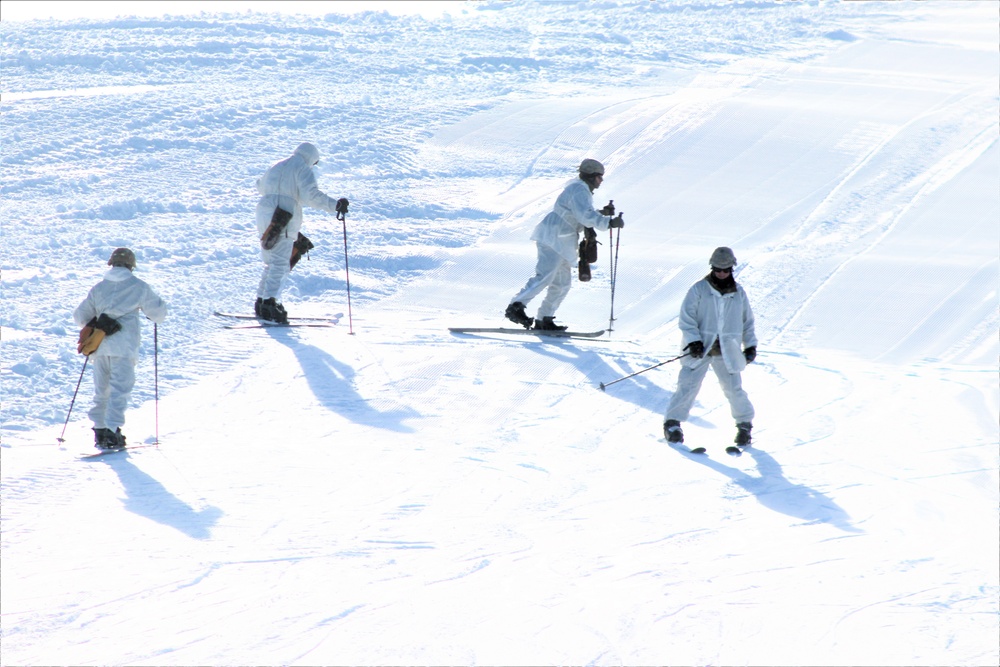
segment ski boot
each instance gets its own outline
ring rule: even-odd
[[[507,306],[505,313],[505,317],[509,320],[524,327],[526,329],[531,329],[534,319],[526,315],[524,303],[518,302],[513,302]]]
[[[545,316],[540,320],[542,321],[536,320],[534,324],[534,330],[553,331],[565,331],[569,328],[564,325],[559,325],[555,324],[553,316]]]
[[[281,324],[288,324],[288,316],[282,304],[276,302],[275,298],[269,298],[262,301],[261,308],[260,318],[264,320]]]
[[[114,432],[106,428],[94,428],[95,438],[95,447],[102,450],[114,450],[123,449],[125,446],[123,437],[119,440],[120,431]]]
[[[671,443],[684,443],[684,435],[678,420],[670,420],[666,420],[663,426],[664,434],[667,441]]]
[[[746,447],[750,446],[752,438],[751,437],[752,424],[749,422],[737,423],[737,434],[734,440],[735,444],[741,447]]]
[[[263,300],[261,297],[257,297],[254,306],[254,312],[256,317],[261,317],[262,305]]]
[[[104,449],[109,448],[111,443],[115,441],[113,434],[109,429],[93,427],[95,439],[95,446],[99,449]]]

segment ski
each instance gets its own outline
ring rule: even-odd
[[[705,447],[700,447],[690,448],[683,444],[683,442],[671,442],[665,439],[663,441],[667,443],[670,447],[684,454],[707,454],[707,451]]]
[[[116,453],[137,449],[158,446],[154,444],[149,445],[139,445],[127,446],[123,448],[107,449],[101,449],[89,454],[82,455],[78,458],[87,459],[96,458]]]
[[[334,321],[326,321],[316,322],[312,321],[306,322],[294,322],[282,323],[266,321],[261,321],[257,323],[237,324],[228,324],[223,327],[227,329],[259,329],[282,328],[304,327],[323,328],[331,328],[338,324]]]
[[[102,450],[89,454],[81,455],[80,458],[85,459],[97,458],[116,453],[124,452],[129,448],[125,447],[127,448]]]
[[[741,447],[735,445],[731,445],[726,447],[725,452],[733,456],[741,456],[745,448],[749,446],[749,445]]]
[[[323,322],[337,322],[343,315],[343,313],[338,313],[334,315],[326,317],[288,317],[289,322],[295,321],[310,322],[308,321]],[[258,320],[259,318],[255,315],[244,314],[215,311],[213,314],[218,317],[239,319],[242,320]]]
[[[449,331],[456,333],[472,334],[477,333],[514,334],[524,334],[548,337],[571,338],[597,338],[604,334],[606,330],[588,332],[568,331],[556,331],[532,329],[496,328],[471,328],[449,327]]]

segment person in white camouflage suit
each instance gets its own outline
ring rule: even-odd
[[[89,413],[95,435],[95,446],[101,449],[120,449],[127,445],[121,429],[125,422],[125,413],[135,381],[135,366],[137,362],[141,338],[139,313],[156,323],[163,323],[168,311],[167,305],[148,284],[132,274],[137,265],[134,252],[127,248],[117,248],[111,255],[107,265],[112,267],[104,276],[102,281],[95,285],[74,312],[74,320],[78,326],[84,327],[79,348],[93,364],[94,392],[94,404]]]
[[[281,295],[287,277],[293,264],[293,252],[304,247],[300,231],[303,221],[303,205],[333,213],[338,213],[338,205],[346,212],[348,202],[346,198],[335,200],[319,189],[313,169],[320,161],[320,152],[316,146],[307,142],[299,145],[291,156],[271,166],[257,182],[257,189],[260,194],[255,215],[258,234],[262,242],[261,255],[265,265],[257,291],[254,313],[262,319],[282,323],[287,323],[287,312],[281,302]],[[265,247],[263,240],[279,208],[287,212],[290,216],[271,247]],[[313,245],[305,238],[305,250]]]
[[[624,227],[622,215],[615,216],[610,204],[600,211],[594,209],[593,192],[603,183],[605,168],[599,161],[589,158],[582,161],[578,169],[579,177],[570,183],[559,195],[551,212],[537,225],[531,237],[536,242],[537,256],[535,275],[530,278],[520,292],[512,298],[504,313],[507,319],[528,328],[543,330],[567,330],[566,326],[554,323],[556,311],[570,290],[572,282],[572,266],[577,260],[581,231],[586,227],[599,230]],[[534,319],[526,314],[525,308],[530,301],[547,288],[547,292]]]
[[[689,353],[682,360],[676,389],[665,412],[663,428],[667,442],[678,443],[685,441],[680,423],[687,420],[708,369],[712,368],[728,401],[737,427],[736,444],[744,446],[751,444],[751,429],[755,411],[742,384],[741,372],[756,358],[757,346],[752,309],[745,291],[735,280],[733,272],[738,261],[729,247],[719,247],[711,254],[709,274],[690,288],[683,300],[679,317],[679,326],[682,336],[682,351]]]

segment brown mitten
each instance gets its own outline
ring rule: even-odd
[[[91,335],[94,330],[92,323],[87,323],[80,331],[78,339],[78,345],[77,347],[78,353],[82,353],[82,350],[85,343]],[[90,321],[93,322],[94,320]]]
[[[78,345],[77,347],[78,353],[83,353],[83,347],[94,331],[97,320],[94,316],[81,330],[78,337]]]
[[[78,346],[78,352],[88,356],[97,350],[106,335],[104,331],[96,328],[92,328],[88,326],[81,330],[80,339]]]

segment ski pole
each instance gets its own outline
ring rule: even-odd
[[[347,202],[346,198],[337,201],[337,219],[342,222],[343,226],[344,249],[345,259],[345,269],[347,285],[348,310],[349,318],[349,334],[353,336],[353,323],[351,302],[348,255],[347,234],[346,226]]]
[[[158,430],[158,328],[156,323],[154,321],[154,404],[155,426],[155,444],[157,448],[159,447]]]
[[[60,444],[66,443],[63,437],[65,433],[80,386],[85,369],[89,360],[89,354],[85,359],[76,387],[62,432],[60,436],[57,440]]]
[[[648,371],[690,355],[690,352],[688,352],[676,357],[649,367],[626,376],[607,383],[600,383],[600,388],[602,391],[606,390],[606,387],[616,383]]]
[[[614,300],[617,275],[618,257],[618,253],[621,228],[617,228],[618,232],[615,238],[615,251],[611,263],[611,310],[609,318],[609,324],[608,331],[613,331],[613,322],[615,321],[614,312]],[[610,239],[612,232],[609,227],[609,246],[611,239]]]

